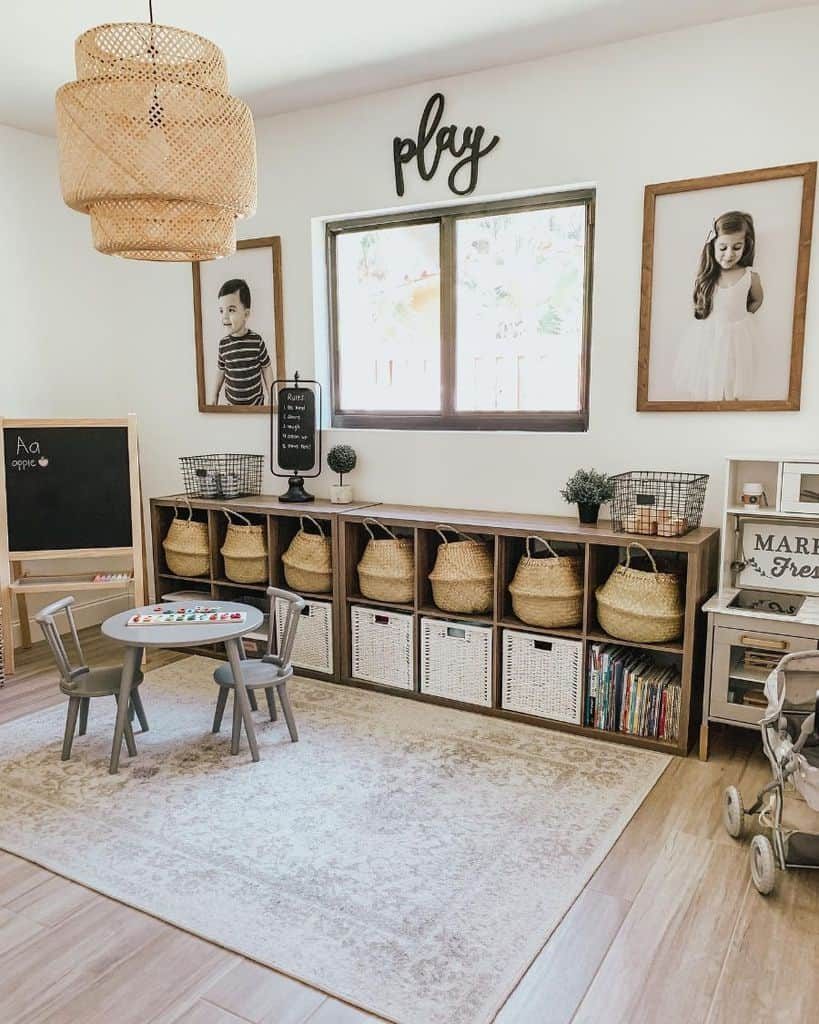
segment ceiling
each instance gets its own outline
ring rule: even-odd
[[[216,42],[226,53],[232,91],[248,101],[257,117],[329,102],[434,78],[709,22],[783,8],[811,5],[812,0],[507,0],[309,0],[294,4],[257,0],[154,0],[154,20],[198,32]],[[109,21],[147,21],[147,0],[28,0],[13,4],[6,0],[0,42],[0,123],[53,135],[53,98],[56,87],[74,77],[73,41],[84,29]]]

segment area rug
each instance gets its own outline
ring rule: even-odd
[[[59,761],[65,707],[51,708],[0,727],[0,847],[401,1024],[479,1024],[490,1021],[667,765],[668,756],[307,679],[295,679],[290,686],[301,739],[292,745],[282,720],[272,724],[257,712],[261,762],[229,754],[229,713],[221,736],[209,733],[216,693],[212,661],[194,657],[152,671],[141,689],[152,730],[137,737],[138,757],[124,758],[119,776],[107,775],[114,701],[92,701],[88,736],[76,738],[71,762]]]

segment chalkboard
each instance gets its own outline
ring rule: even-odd
[[[316,424],[315,393],[308,387],[286,387],[279,390],[277,461],[280,469],[298,472],[309,471],[314,467],[316,459]]]
[[[8,518],[8,547],[11,552],[119,547],[130,547],[133,543],[128,430],[127,426],[71,426],[56,427],[5,427],[3,431],[7,514]]]

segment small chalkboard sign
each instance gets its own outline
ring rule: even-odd
[[[321,437],[318,427],[321,420],[321,386],[316,380],[301,380],[297,371],[293,378],[276,380],[273,385],[276,396],[276,402],[271,395],[271,406],[278,406],[278,414],[271,413],[271,470],[274,475],[289,478],[289,490],[279,497],[279,501],[295,503],[315,501],[315,497],[304,490],[304,476],[317,477],[321,471]]]
[[[279,392],[277,461],[280,469],[295,471],[309,471],[314,468],[316,460],[316,413],[314,391],[305,387],[284,387]]]

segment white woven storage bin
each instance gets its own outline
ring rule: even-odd
[[[292,663],[295,668],[308,669],[329,674],[333,673],[332,605],[327,602],[307,600],[298,625],[292,657]],[[284,624],[286,619],[288,604],[278,597],[275,602],[275,610],[277,646],[281,644]]]
[[[414,690],[413,625],[412,616],[370,607],[351,606],[351,619],[352,677],[404,690]]]
[[[580,724],[582,704],[582,642],[508,630],[503,630],[502,689],[502,708],[544,718],[571,723]]]
[[[467,703],[489,707],[492,703],[492,627],[476,626],[436,619],[421,618],[421,692]]]

